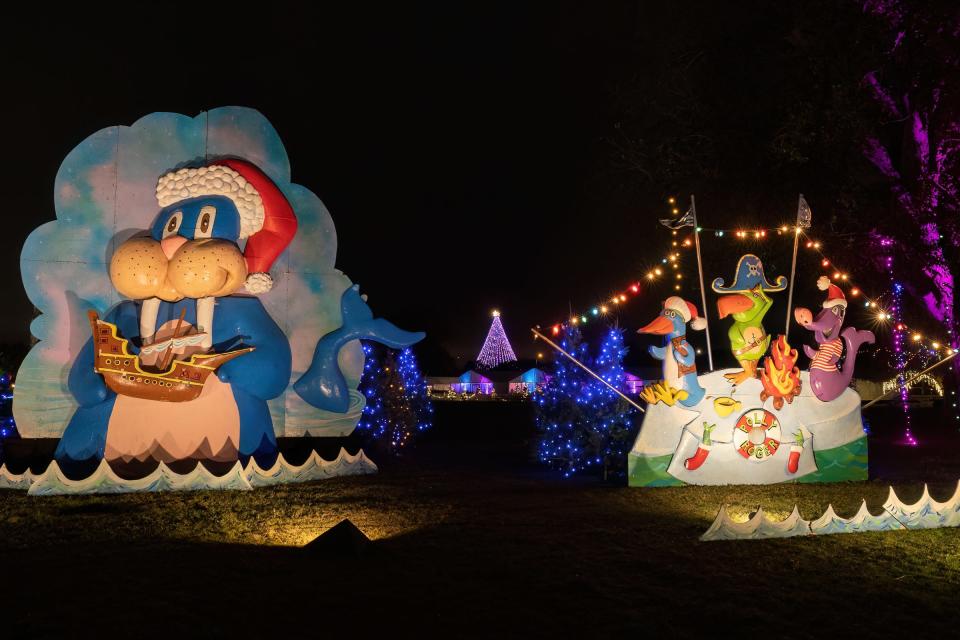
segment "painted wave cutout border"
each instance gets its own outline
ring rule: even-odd
[[[931,529],[960,526],[960,480],[957,487],[952,497],[945,502],[935,501],[930,495],[926,483],[919,501],[911,505],[903,504],[891,486],[887,498],[882,506],[883,512],[878,515],[871,514],[864,499],[856,514],[850,518],[842,518],[836,514],[831,503],[820,517],[812,521],[802,519],[796,505],[788,517],[779,521],[770,519],[761,508],[746,522],[736,522],[729,517],[727,503],[721,506],[714,522],[700,538],[701,541],[737,540],[780,538],[808,535],[827,535],[843,533],[852,533]]]
[[[52,461],[44,472],[34,475],[29,469],[21,474],[11,474],[5,465],[0,466],[0,489],[25,490],[28,495],[44,496],[53,495],[110,494],[176,491],[217,490],[248,490],[282,484],[307,482],[342,476],[374,474],[378,471],[377,465],[361,450],[353,456],[342,447],[337,458],[331,461],[324,460],[315,450],[301,466],[291,465],[280,454],[271,468],[263,469],[252,458],[245,468],[238,462],[223,476],[213,475],[200,461],[191,472],[184,474],[175,473],[163,462],[150,474],[142,478],[130,480],[119,477],[104,459],[89,477],[79,480],[72,480],[64,476],[56,461]]]

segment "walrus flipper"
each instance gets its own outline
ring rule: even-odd
[[[395,349],[409,346],[425,338],[424,332],[411,332],[400,329],[385,319],[373,317],[372,311],[360,295],[358,285],[353,285],[344,292],[341,298],[341,308],[342,326],[324,337],[317,343],[310,368],[292,385],[297,394],[312,406],[336,413],[346,413],[350,403],[348,386],[337,362],[339,351],[346,343],[359,339],[375,341]]]

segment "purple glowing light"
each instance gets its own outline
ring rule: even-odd
[[[901,404],[904,413],[905,425],[904,437],[902,443],[909,446],[914,446],[918,444],[912,433],[911,418],[909,408],[909,393],[907,385],[906,369],[907,361],[903,348],[904,332],[901,315],[901,301],[903,289],[901,284],[894,281],[892,271],[892,257],[887,256],[887,264],[890,269],[890,278],[893,285],[893,302],[890,308],[890,312],[894,320],[893,337],[896,367],[898,372],[897,381],[899,387]]]
[[[478,365],[484,368],[492,368],[504,363],[516,361],[517,359],[500,320],[500,313],[494,310],[492,323],[477,359]]]

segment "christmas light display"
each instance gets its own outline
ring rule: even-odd
[[[0,376],[0,460],[4,459],[4,442],[13,439],[18,439],[19,435],[12,413],[12,407],[13,391],[11,381],[9,374],[5,373]]]
[[[879,323],[893,320],[893,314],[886,307],[885,299],[892,299],[898,293],[894,287],[896,283],[892,275],[892,257],[888,255],[884,257],[884,267],[890,276],[891,290],[879,296],[873,297],[869,296],[859,287],[854,284],[853,276],[841,269],[821,251],[822,243],[818,241],[808,240],[806,246],[819,254],[822,259],[821,266],[826,269],[832,266],[832,274],[827,270],[835,284],[841,284],[849,287],[848,294],[853,298],[863,297],[863,307],[876,312],[875,319]],[[926,339],[921,333],[913,332],[910,337],[912,343],[927,355],[948,355],[959,350],[948,340]],[[904,337],[911,327],[902,319],[902,308],[894,326],[898,331],[905,332]],[[880,237],[877,244],[885,248],[892,246],[893,242],[890,238]],[[883,250],[889,253],[889,248]],[[949,328],[946,333],[951,333]]]
[[[358,433],[371,444],[386,450],[390,453],[396,453],[406,445],[419,433],[432,427],[433,406],[427,395],[426,383],[421,374],[412,350],[408,348],[399,351],[388,349],[377,349],[372,344],[364,343],[363,349],[365,357],[364,368],[359,389],[367,400],[357,427]]]
[[[918,372],[912,371],[906,371],[902,374],[907,380],[907,386],[912,389],[915,385],[925,384],[941,397],[945,395],[944,388],[941,382],[935,377],[929,374],[918,374]],[[894,378],[883,382],[881,388],[882,393],[887,393],[898,389],[902,386],[901,375],[899,372]]]
[[[290,160],[276,130],[262,114],[245,107],[221,107],[190,116],[167,112],[151,113],[127,125],[110,126],[87,136],[67,154],[59,170],[54,200],[56,219],[35,229],[24,242],[20,264],[24,288],[44,320],[31,324],[36,339],[17,372],[15,415],[18,429],[23,436],[60,438],[53,456],[68,477],[85,478],[105,460],[124,475],[137,476],[161,462],[247,463],[249,458],[268,468],[278,456],[277,436],[319,435],[342,438],[353,432],[364,402],[356,389],[363,362],[360,339],[378,341],[396,348],[416,343],[424,334],[405,332],[374,313],[359,290],[336,266],[336,233],[330,213],[308,188],[291,182]]]
[[[717,238],[727,237],[749,242],[758,242],[774,237],[797,238],[804,237],[802,246],[820,255],[822,267],[835,283],[848,286],[849,298],[863,298],[865,308],[877,310],[876,318],[880,321],[891,320],[883,302],[884,298],[892,297],[892,292],[876,297],[868,297],[860,287],[856,286],[850,273],[839,268],[823,252],[823,241],[808,236],[805,225],[783,224],[775,227],[722,229],[712,227],[696,226],[687,237],[679,237],[679,230],[689,225],[684,217],[660,222],[671,229],[673,238],[671,250],[659,261],[660,265],[646,270],[642,281],[634,281],[612,296],[600,299],[609,300],[609,305],[594,305],[584,312],[575,312],[566,320],[548,325],[553,335],[558,336],[564,324],[582,325],[595,318],[605,316],[612,311],[643,293],[642,283],[651,285],[673,271],[674,291],[680,291],[684,275],[680,272],[681,258],[680,247],[690,249],[695,246],[694,235],[711,231]],[[949,355],[960,347],[956,340],[925,340],[921,334],[914,334],[912,340],[926,351]],[[677,199],[671,196],[667,201],[673,215],[680,213],[676,206]],[[897,324],[910,328],[901,320]],[[948,326],[947,333],[952,336],[952,331]]]
[[[513,362],[517,360],[501,322],[499,311],[494,310],[492,314],[493,318],[490,328],[477,359],[478,365],[482,368],[492,368],[504,363]]]
[[[897,374],[897,383],[899,387],[900,397],[905,423],[903,443],[915,447],[917,443],[912,433],[909,406],[909,390],[907,385],[906,368],[906,360],[903,348],[903,330],[900,315],[902,292],[902,287],[901,283],[893,282],[894,297],[890,310],[893,320],[897,323],[894,327],[893,335]],[[891,279],[893,279],[892,264],[892,257],[888,256],[886,260]]]
[[[884,296],[873,298],[865,296],[864,307],[876,311],[876,322],[881,323],[892,321],[893,365],[897,372],[897,379],[900,390],[900,399],[905,418],[905,428],[902,443],[914,447],[918,443],[912,433],[912,427],[909,409],[909,390],[906,382],[910,379],[905,371],[915,357],[926,363],[928,356],[947,358],[958,351],[956,342],[947,340],[932,340],[911,329],[902,316],[902,303],[903,285],[894,279],[892,250],[893,238],[872,234],[884,252],[883,263],[888,274],[891,287],[890,295],[890,309],[884,306]],[[821,242],[808,241],[807,247],[818,251],[822,259],[821,265],[826,268],[835,264],[820,250]],[[852,285],[852,279],[845,273],[837,271],[834,276],[840,275],[840,279],[851,285],[850,294],[855,297],[862,293],[861,289]],[[913,354],[908,351],[907,344],[914,348]],[[955,415],[955,420],[960,421],[960,415]],[[947,327],[947,333],[952,335],[952,331]],[[909,342],[906,338],[909,333]]]
[[[539,460],[561,470],[565,478],[586,471],[601,473],[605,476],[624,474],[626,467],[626,456],[633,439],[633,410],[618,395],[565,358],[557,358],[554,363],[553,375],[543,392],[536,395],[536,422],[540,433]],[[622,331],[618,328],[612,328],[606,332],[596,356],[592,357],[579,329],[568,325],[560,338],[560,346],[582,362],[586,363],[601,377],[615,387],[622,388],[626,382],[622,362],[627,350],[624,345]]]
[[[913,434],[909,406],[909,391],[904,384],[908,379],[905,375],[906,370],[915,360],[926,368],[930,358],[939,358],[940,364],[958,353],[960,343],[954,335],[950,321],[944,320],[947,339],[927,336],[913,329],[903,318],[903,286],[892,277],[892,256],[886,270],[890,275],[890,290],[872,298],[856,283],[853,275],[842,268],[823,252],[824,242],[807,234],[808,224],[803,224],[799,216],[796,224],[783,224],[778,227],[744,229],[722,229],[691,225],[688,216],[678,217],[679,209],[675,208],[676,199],[671,197],[668,202],[675,217],[661,222],[670,229],[673,236],[671,251],[660,261],[660,265],[647,270],[642,280],[633,282],[608,299],[610,304],[598,304],[583,312],[575,312],[567,319],[549,326],[552,336],[558,336],[570,326],[582,326],[592,319],[607,318],[610,312],[644,293],[642,285],[653,286],[657,281],[673,283],[673,291],[679,291],[684,280],[680,269],[681,249],[693,248],[698,234],[711,231],[716,238],[728,237],[737,242],[760,242],[778,236],[797,240],[796,244],[818,255],[825,275],[837,285],[845,288],[850,302],[860,301],[880,327],[891,321],[892,335],[892,349],[876,348],[879,353],[888,351],[891,356],[891,365],[897,372],[900,383],[900,400],[905,416],[904,445],[915,446],[917,442]],[[888,252],[894,241],[889,238],[881,238],[880,245]],[[677,235],[686,226],[693,226],[688,238]],[[954,411],[954,419],[960,423],[960,412]],[[876,232],[867,233],[876,240]],[[801,208],[806,203],[801,198]],[[933,314],[938,321],[941,316]],[[956,402],[951,408],[956,409]]]

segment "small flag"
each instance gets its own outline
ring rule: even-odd
[[[804,229],[809,229],[812,224],[812,212],[807,202],[802,194],[800,194],[799,199],[797,218],[797,227]]]
[[[681,217],[677,219],[661,219],[659,222],[669,229],[676,230],[685,227],[690,226],[690,227],[694,226],[694,209],[692,205],[689,210]]]

